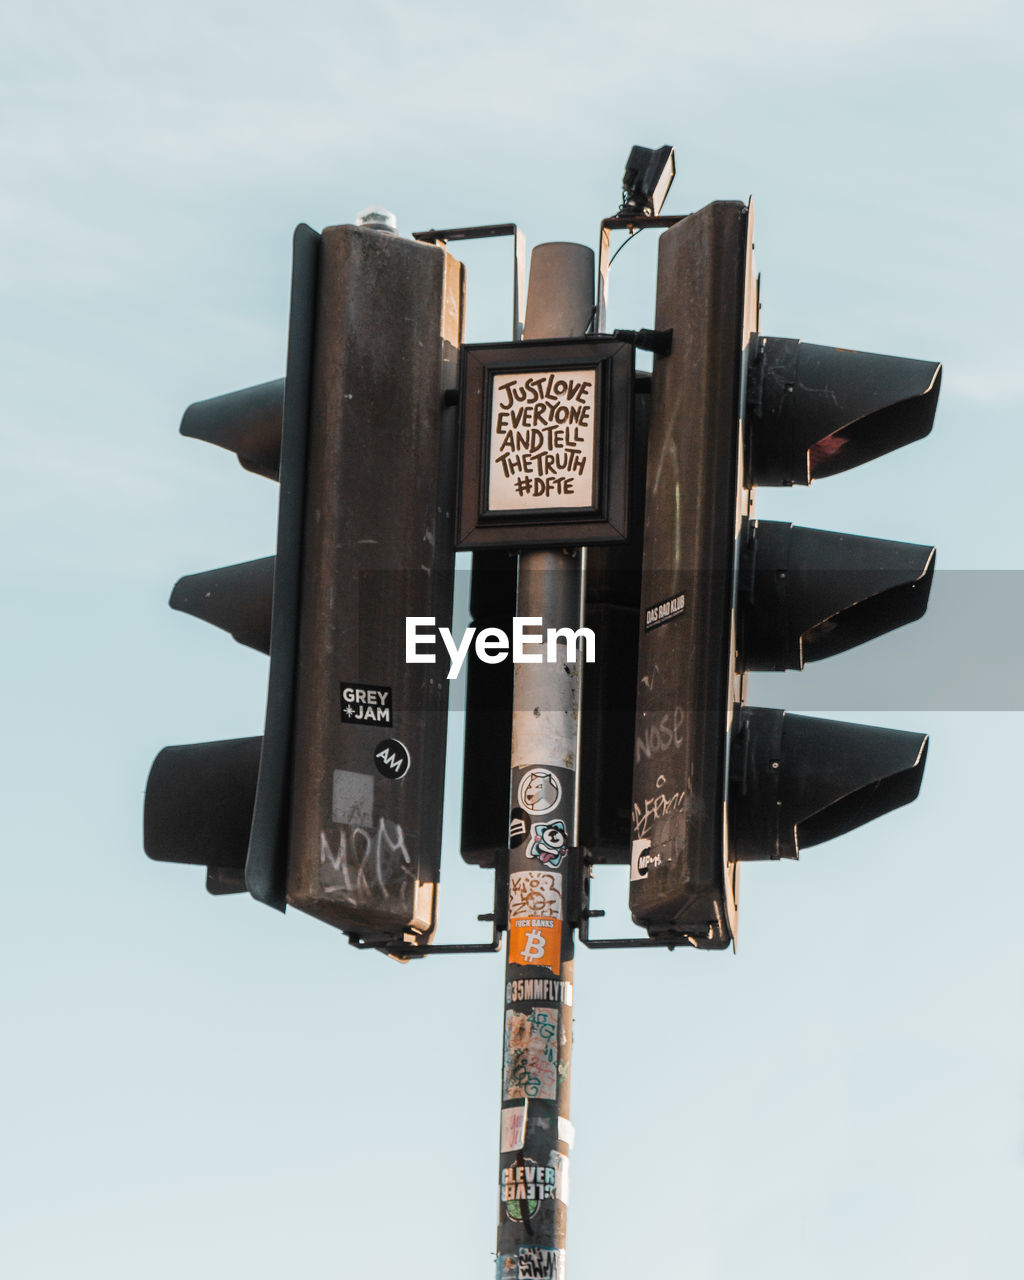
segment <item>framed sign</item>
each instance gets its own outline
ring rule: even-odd
[[[460,402],[461,454],[460,505],[457,548],[583,545],[621,541],[627,539],[629,450],[633,393],[633,346],[613,338],[541,340],[462,347]]]

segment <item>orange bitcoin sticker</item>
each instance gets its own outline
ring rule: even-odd
[[[560,970],[562,920],[544,917],[530,916],[511,919],[509,923],[509,962],[515,964],[544,966],[557,975]]]

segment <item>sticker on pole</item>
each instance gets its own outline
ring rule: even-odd
[[[503,1109],[501,1113],[501,1153],[523,1149],[525,1137],[528,1102],[524,1099],[521,1103]]]
[[[546,866],[558,868],[568,850],[568,836],[564,822],[560,819],[554,822],[533,824],[530,842],[524,853],[527,858],[536,859]]]
[[[521,808],[514,807],[510,813],[508,845],[510,849],[518,848],[524,841],[530,833],[530,826],[525,813]]]
[[[517,1270],[514,1274],[517,1280],[565,1280],[565,1250],[531,1245],[522,1245],[518,1247]]]
[[[501,1196],[508,1218],[513,1221],[525,1221],[535,1216],[541,1200],[556,1199],[556,1170],[551,1166],[540,1165],[534,1160],[528,1157],[517,1156],[514,1162],[501,1170]]]
[[[343,723],[352,724],[374,724],[389,727],[393,725],[392,689],[390,687],[343,681],[340,685],[340,709]]]
[[[509,890],[509,914],[512,919],[543,917],[553,920],[563,918],[562,876],[557,872],[537,869],[511,872]]]
[[[531,815],[540,816],[550,813],[557,808],[562,796],[562,788],[558,777],[552,769],[536,765],[526,770],[520,778],[518,789],[518,801],[521,808]]]
[[[543,1007],[537,1007],[525,1012],[506,1010],[503,1071],[503,1101],[533,1098],[552,1101],[557,1098],[559,1010]]]
[[[685,611],[686,596],[684,591],[670,598],[645,609],[645,631],[649,631],[682,615]]]
[[[376,746],[374,753],[374,762],[379,773],[386,778],[399,779],[405,776],[409,769],[411,761],[408,749],[403,743],[396,739],[385,739]]]
[[[545,917],[529,916],[509,921],[509,944],[508,959],[511,964],[530,966],[543,966],[556,975],[560,972],[562,921]]]
[[[651,853],[652,841],[648,838],[640,838],[632,840],[630,870],[630,880],[634,881],[646,879],[652,867],[660,866],[662,861],[660,854]]]

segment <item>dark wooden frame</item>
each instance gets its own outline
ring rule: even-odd
[[[624,541],[628,538],[629,448],[632,427],[634,350],[631,344],[614,338],[576,338],[462,346],[459,399],[461,479],[456,549],[591,545]],[[577,371],[588,369],[597,371],[595,394],[595,503],[589,508],[547,508],[534,512],[485,511],[490,432],[492,390],[495,376],[512,372]]]

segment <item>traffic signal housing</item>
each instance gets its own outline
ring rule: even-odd
[[[436,924],[448,693],[443,671],[405,662],[406,617],[429,616],[450,628],[454,574],[455,420],[445,394],[455,387],[463,318],[463,268],[442,249],[364,227],[334,226],[318,234],[301,225],[295,233],[286,379],[193,405],[184,415],[181,432],[229,448],[245,468],[280,481],[277,556],[186,577],[174,589],[170,604],[210,622],[271,657],[264,736],[167,748],[155,760],[146,790],[144,844],[151,858],[207,865],[207,886],[213,893],[245,889],[259,901],[283,910],[287,903],[327,921],[363,943],[405,952],[429,942]]]
[[[797,856],[799,849],[835,837],[916,797],[928,748],[925,735],[834,722],[745,705],[747,671],[793,669],[843,651],[922,616],[934,565],[934,549],[753,519],[756,486],[804,484],[859,465],[927,434],[935,414],[940,365],[759,336],[757,284],[752,263],[752,209],[736,202],[716,202],[676,223],[661,236],[655,326],[672,334],[671,351],[654,357],[643,542],[630,858],[630,907],[634,919],[656,939],[718,949],[735,941],[739,862]]]

